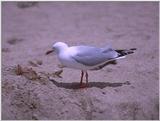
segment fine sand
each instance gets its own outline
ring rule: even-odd
[[[28,3],[6,2],[2,2],[2,88],[2,119],[39,119],[37,120],[54,119],[105,119],[103,120],[112,119],[159,119],[159,88],[158,51],[158,15],[158,2],[42,2]],[[89,71],[89,84],[88,88],[79,88],[80,76],[80,70],[76,70],[65,68],[61,68],[58,66],[59,62],[55,54],[45,55],[46,51],[51,49],[53,43],[60,41],[66,42],[70,46],[83,44],[84,45],[90,45],[98,47],[103,47],[109,44],[116,49],[124,49],[137,48],[135,53],[127,56],[125,59],[118,60],[117,64],[112,64],[107,66],[101,70],[95,71]]]

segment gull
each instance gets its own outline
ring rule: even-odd
[[[66,43],[62,42],[55,42],[57,43],[53,44],[52,48],[53,49],[46,52],[47,55],[51,53],[52,52],[56,52],[57,55],[60,62],[63,67],[71,68],[81,70],[80,87],[86,87],[88,84],[88,75],[87,71],[90,70],[99,70],[111,63],[113,64],[114,63],[119,59],[127,57],[126,56],[126,55],[134,53],[134,50],[136,50],[136,48],[128,49],[115,50],[109,46],[103,47],[104,48],[99,48],[91,46],[79,45],[81,46],[73,46],[69,47]],[[83,80],[83,78],[85,74],[86,82],[84,85]]]

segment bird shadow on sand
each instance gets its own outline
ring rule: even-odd
[[[86,88],[90,88],[95,87],[102,89],[106,87],[119,87],[125,85],[130,85],[130,83],[131,82],[127,81],[122,83],[117,83],[103,82],[89,82]],[[80,87],[80,83],[76,82],[70,83],[58,82],[54,80],[49,80],[53,82],[52,83],[58,87],[69,89],[80,89],[83,87]]]

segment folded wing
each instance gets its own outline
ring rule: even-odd
[[[118,57],[118,53],[114,50],[111,48],[99,48],[87,46],[76,46],[77,50],[77,54],[71,57],[75,60],[79,63],[80,63],[87,66],[94,66],[105,62],[111,60],[109,59],[113,59],[117,57]]]

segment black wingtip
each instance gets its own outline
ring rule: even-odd
[[[118,58],[119,57],[123,56],[134,53],[135,50],[137,50],[137,48],[132,48],[130,49],[127,50],[127,49],[122,50],[124,49],[120,50],[116,50],[116,52],[120,53],[119,54]]]

